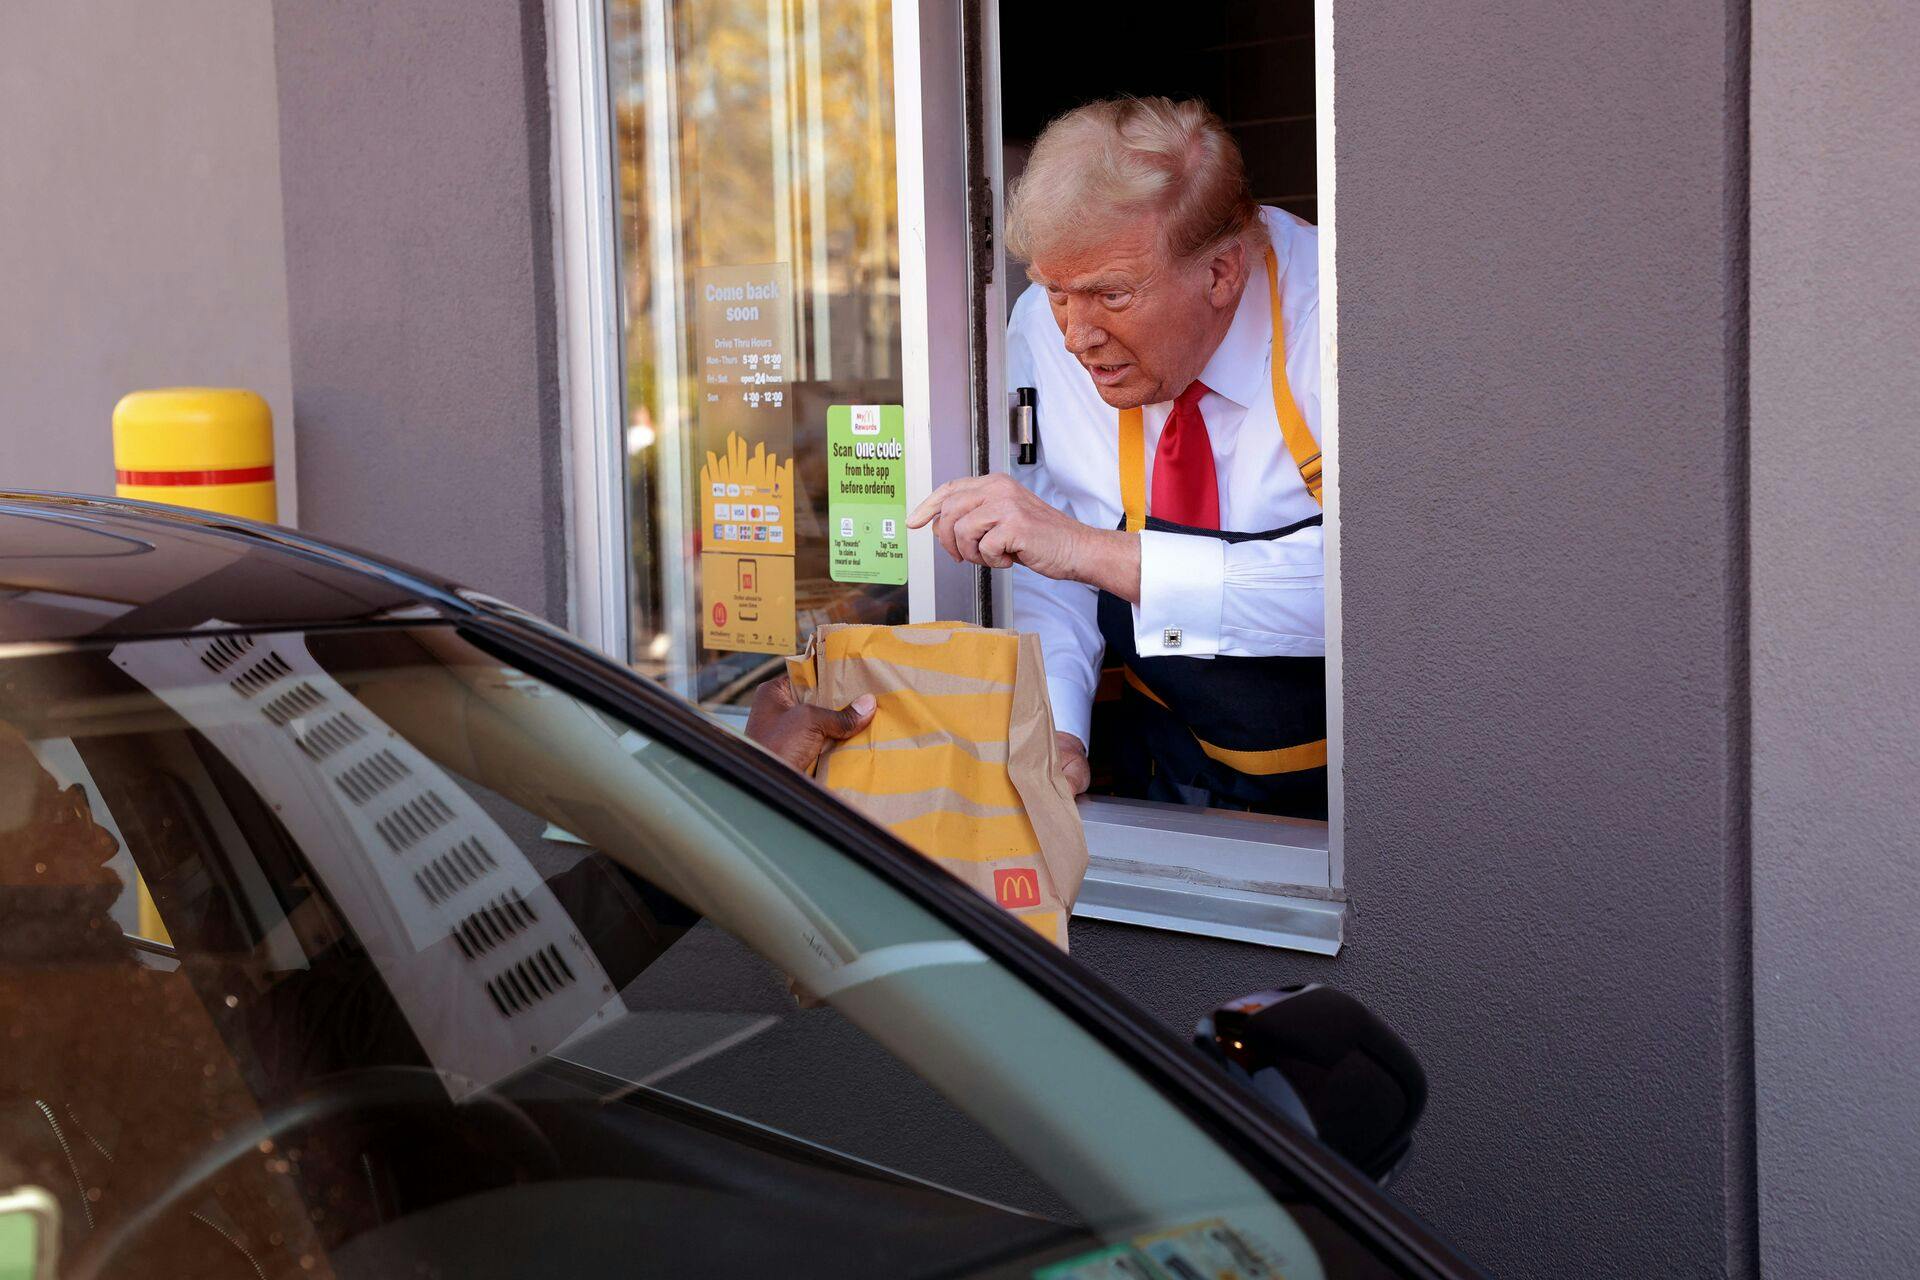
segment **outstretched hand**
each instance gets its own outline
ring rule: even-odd
[[[869,724],[878,705],[872,694],[862,694],[848,706],[837,710],[798,702],[788,678],[783,675],[761,685],[755,695],[745,732],[747,737],[798,770],[810,774],[822,753],[833,743],[853,737]]]
[[[935,539],[954,560],[1002,570],[1018,564],[1048,578],[1084,582],[1136,603],[1140,593],[1140,554],[1138,537],[1127,532],[1091,528],[1031,493],[1008,475],[998,474],[958,479],[940,485],[908,517],[909,529],[931,525]]]

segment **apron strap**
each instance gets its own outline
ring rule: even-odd
[[[1188,732],[1207,756],[1243,774],[1260,777],[1327,767],[1329,761],[1328,739],[1324,738],[1288,747],[1259,750],[1244,750],[1221,747],[1202,738],[1189,727]],[[1126,683],[1149,700],[1170,711],[1168,704],[1145,683],[1129,665],[1122,669]]]
[[[1145,467],[1144,422],[1142,408],[1136,407],[1119,412],[1119,476],[1126,532],[1139,532],[1145,528],[1146,503],[1144,473]]]
[[[1322,453],[1292,395],[1286,375],[1283,321],[1276,253],[1270,246],[1265,255],[1273,333],[1271,371],[1274,406],[1284,440],[1311,498],[1322,507]],[[1135,407],[1119,412],[1119,476],[1126,531],[1139,533],[1146,525],[1144,417],[1142,408]]]
[[[1325,506],[1322,499],[1322,453],[1291,393],[1285,370],[1285,348],[1276,254],[1270,246],[1265,257],[1273,330],[1271,364],[1273,399],[1284,439],[1308,492],[1317,505]]]

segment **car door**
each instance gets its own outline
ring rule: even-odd
[[[486,610],[462,624],[296,632],[196,633],[24,654],[0,660],[0,853],[14,878],[53,877],[75,890],[27,895],[40,923],[0,955],[0,999],[29,1040],[9,1060],[10,1111],[0,1148],[63,1202],[83,1274],[113,1274],[196,1240],[237,1267],[358,1275],[680,1274],[1091,1277],[1356,1277],[1466,1274],[1420,1227],[1334,1158],[1279,1123],[1101,984],[814,786],[661,691],[550,632]],[[150,890],[171,941],[117,944],[110,862],[124,850]],[[146,1061],[100,1052],[118,1034],[147,1047]]]

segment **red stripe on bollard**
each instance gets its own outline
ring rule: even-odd
[[[116,479],[118,484],[142,486],[189,486],[235,484],[267,482],[274,480],[274,466],[267,466],[213,470],[116,470]]]

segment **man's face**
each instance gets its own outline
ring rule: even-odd
[[[1127,226],[1093,250],[1042,256],[1031,265],[1030,277],[1047,290],[1049,304],[1069,351],[1086,369],[1105,403],[1123,409],[1172,400],[1200,374],[1229,326],[1245,274],[1222,273],[1220,258],[1183,264],[1170,260],[1156,217],[1145,217]]]

